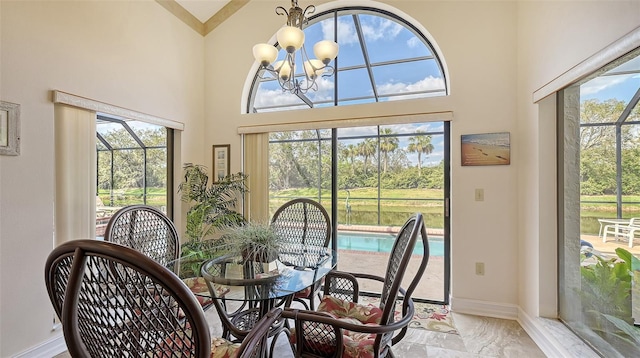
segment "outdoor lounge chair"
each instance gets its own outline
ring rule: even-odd
[[[609,234],[614,236],[617,241],[619,237],[623,237],[628,239],[630,249],[633,245],[633,240],[636,232],[640,233],[640,218],[632,218],[626,223],[623,222],[605,225],[603,231],[603,242],[607,243],[607,237]]]

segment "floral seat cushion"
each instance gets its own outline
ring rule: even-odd
[[[191,330],[180,332],[175,332],[165,339],[163,343],[155,349],[154,353],[148,355],[157,358],[179,357],[182,356],[188,357],[192,355],[190,346],[186,346],[185,343],[184,337],[191,335]],[[241,343],[233,343],[223,338],[215,337],[211,337],[211,351],[210,358],[233,358],[238,357],[236,353]]]
[[[382,315],[382,310],[378,307],[371,305],[366,305],[345,301],[329,296],[323,297],[317,311],[326,313],[334,318],[354,324],[369,325],[378,325]],[[377,335],[343,330],[343,358],[370,358],[374,357],[373,346]],[[328,328],[317,323],[313,322],[305,322],[305,340],[304,344],[311,348],[317,352],[322,352],[328,355],[335,351],[335,340],[333,331],[327,331]],[[292,330],[291,339],[295,344],[295,330]]]
[[[183,279],[183,281],[187,286],[194,294],[196,298],[202,307],[206,309],[211,306],[213,302],[211,297],[209,297],[209,293],[208,288],[205,281],[203,277],[191,277]]]

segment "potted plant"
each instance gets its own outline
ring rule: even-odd
[[[269,224],[260,222],[248,222],[241,226],[230,228],[223,234],[222,239],[224,243],[224,247],[237,255],[242,257],[243,262],[254,261],[270,264],[274,262],[278,257],[282,241],[281,237],[275,232]],[[273,265],[265,265],[265,271],[269,271],[274,268]]]
[[[216,240],[212,240],[213,234],[227,227],[242,225],[245,221],[244,217],[235,210],[238,200],[247,190],[245,182],[248,175],[240,173],[230,175],[214,183],[209,183],[209,178],[205,167],[187,162],[184,166],[184,181],[179,186],[178,190],[181,194],[181,201],[191,204],[187,213],[186,234],[188,241],[182,245],[182,255],[198,256],[200,259],[210,257],[209,251],[214,251],[221,244]]]

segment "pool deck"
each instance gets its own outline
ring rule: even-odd
[[[338,269],[342,271],[357,273],[364,273],[376,275],[381,277],[385,276],[389,253],[381,252],[372,252],[352,250],[341,250],[337,251],[339,256]],[[424,298],[432,300],[444,300],[444,257],[431,256],[425,272],[412,297],[415,298]],[[393,234],[397,234],[401,226],[352,225],[338,224],[337,229],[341,232],[369,232]],[[421,256],[414,255],[409,264],[402,287],[407,288],[411,279],[414,277],[420,263]],[[360,282],[360,289],[366,291],[377,292],[381,292],[382,288],[381,284],[368,280]],[[443,236],[443,229],[427,229],[427,236]]]

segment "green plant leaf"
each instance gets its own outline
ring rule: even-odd
[[[619,329],[634,340],[636,345],[640,343],[640,329],[635,327],[631,325],[627,322],[617,317],[610,315],[606,314],[602,314],[607,320],[615,325]],[[624,337],[620,337],[620,335],[616,333],[616,337],[617,336],[624,339]],[[634,342],[629,342],[632,343]]]

